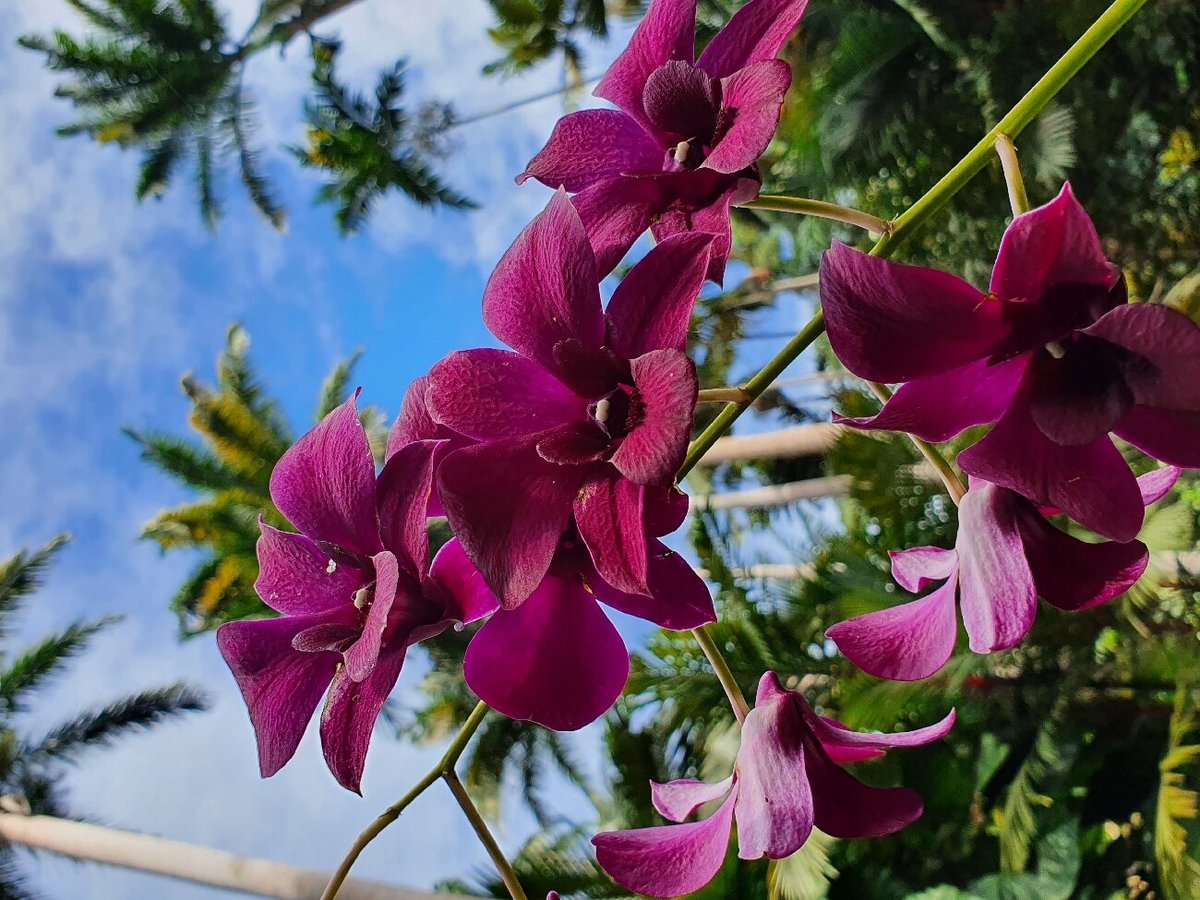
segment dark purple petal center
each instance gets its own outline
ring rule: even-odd
[[[677,164],[689,169],[699,167],[713,147],[732,125],[734,111],[722,109],[722,83],[696,66],[681,60],[673,60],[655,70],[647,80],[643,95],[644,108],[651,122],[671,144],[667,148]]]
[[[638,391],[632,386],[622,384],[589,406],[588,411],[592,421],[613,441],[624,437],[644,419],[645,413],[644,403]]]
[[[1056,345],[1067,341],[1073,333],[1090,326],[1105,313],[1128,302],[1126,286],[1123,278],[1119,278],[1110,289],[1093,284],[1073,283],[1057,283],[1039,297],[1000,297],[1001,315],[1011,329],[1009,338],[998,348],[992,357],[993,361],[1001,361],[1024,352],[1034,351],[1049,344],[1053,352]]]

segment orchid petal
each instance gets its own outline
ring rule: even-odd
[[[1019,522],[1025,553],[1038,593],[1048,602],[1061,609],[1072,611],[1084,610],[1100,605],[1125,592],[1138,580],[1147,567],[1149,556],[1146,546],[1139,541],[1087,543],[1058,529],[1024,501],[1017,501],[1023,507]]]
[[[644,491],[607,465],[586,480],[574,503],[575,520],[582,538],[601,577],[611,585],[622,591],[646,596],[650,591],[647,581],[647,540],[643,515]]]
[[[689,499],[675,484],[658,486],[646,486],[642,488],[645,493],[644,507],[647,534],[657,536],[667,535],[681,527],[689,511]]]
[[[359,793],[366,756],[374,727],[385,702],[398,681],[405,657],[406,645],[390,646],[379,656],[378,663],[364,680],[356,681],[349,677],[348,670],[343,670],[334,677],[321,718],[320,731],[323,750],[328,767],[338,782],[347,789]]]
[[[647,80],[643,93],[643,108],[656,133],[672,144],[680,140],[698,139],[705,141],[712,132],[721,103],[721,84],[702,70],[683,60],[673,60],[664,64],[651,73]]]
[[[917,547],[900,551],[889,551],[892,578],[904,589],[912,593],[918,593],[934,581],[944,581],[955,574],[957,567],[957,556],[955,551],[934,547]]]
[[[1010,403],[1024,373],[1028,357],[1020,356],[992,366],[986,360],[978,360],[941,374],[917,378],[902,385],[875,416],[849,418],[834,414],[834,422],[865,430],[903,431],[927,441],[944,442],[972,426],[997,421]]]
[[[730,207],[736,202],[745,202],[757,195],[758,181],[747,178],[738,178],[728,188],[711,199],[705,201],[685,199],[662,201],[655,218],[648,223],[656,240],[661,241],[678,234],[691,233],[706,233],[715,236],[710,249],[711,254],[706,278],[720,285],[722,281],[731,246]],[[694,175],[713,170],[699,170],[683,174]]]
[[[418,580],[427,567],[429,551],[426,521],[429,499],[432,493],[435,456],[438,448],[435,442],[419,441],[400,448],[385,464],[377,483],[377,507],[381,540],[386,548],[394,553],[399,569]]]
[[[704,282],[711,254],[712,235],[696,233],[676,235],[659,243],[622,279],[607,307],[607,345],[626,359],[633,359],[651,351],[667,349],[684,352],[693,310]]]
[[[893,383],[950,372],[991,354],[1008,332],[998,304],[961,279],[941,271],[883,260],[836,242],[823,256],[820,268],[820,287],[827,332],[835,353],[852,373],[871,380]]]
[[[395,555],[385,550],[373,557],[376,578],[373,598],[364,619],[361,635],[345,656],[345,670],[351,681],[360,682],[368,677],[378,662],[383,643],[383,637],[399,586],[399,568]]]
[[[596,276],[603,277],[612,272],[635,242],[651,225],[655,218],[670,201],[656,179],[641,177],[618,177],[600,182],[576,194],[573,201],[583,223],[595,255]]]
[[[554,347],[560,340],[575,339],[597,348],[603,343],[604,329],[595,260],[582,220],[562,190],[554,195],[544,210],[525,228],[499,262],[484,290],[483,320],[493,334],[521,354],[554,371]],[[439,399],[435,390],[431,398],[436,405]]]
[[[956,548],[959,558],[960,606],[971,649],[977,653],[988,653],[1009,648],[1019,643],[1029,631],[1036,613],[1037,593],[1017,521],[1015,493],[984,482],[974,482],[959,504],[960,523]]]
[[[435,422],[430,413],[428,404],[429,376],[423,375],[414,380],[407,390],[403,399],[400,412],[389,432],[385,455],[385,459],[390,459],[400,448],[416,441],[425,440],[436,440],[444,436],[444,429]]]
[[[369,555],[380,549],[375,509],[375,473],[374,462],[366,432],[359,420],[355,402],[356,395],[334,410],[283,454],[271,475],[270,494],[280,512],[302,532],[318,542],[327,542],[354,553]]]
[[[796,851],[805,843],[813,827],[813,809],[803,736],[806,725],[790,702],[778,702],[755,707],[745,718],[742,728],[742,741],[736,760],[737,788],[735,806],[740,858],[750,860],[766,856],[772,859],[781,859]]]
[[[430,374],[430,406],[434,419],[455,431],[477,440],[487,441],[537,434],[554,427],[586,418],[586,401],[572,392],[541,365],[514,352],[496,349],[454,351],[434,366]]]
[[[496,611],[500,606],[499,601],[475,566],[467,557],[458,539],[453,538],[440,548],[433,560],[430,573],[431,580],[440,588],[446,602],[446,616],[464,624],[472,623]]]
[[[1084,526],[1110,539],[1121,541],[1133,540],[1140,529],[1144,514],[1137,483],[1126,462],[1107,436],[1082,446],[1061,446],[1048,439],[1032,421],[1027,402],[1018,397],[988,435],[959,455],[958,462],[963,470],[975,477],[1012,490],[1039,504],[1058,508]],[[1136,417],[1139,408],[1135,408],[1126,418],[1123,427]]]
[[[1136,401],[1122,373],[1124,355],[1120,349],[1102,340],[1079,337],[1060,359],[1046,353],[1036,354],[1030,369],[1030,413],[1039,430],[1054,443],[1065,446],[1088,444],[1106,435],[1123,419]]]
[[[798,25],[807,5],[807,0],[752,0],[736,12],[726,25],[707,46],[697,64],[715,77],[722,78],[757,62],[774,59]]]
[[[722,115],[732,116],[733,123],[724,134],[716,137],[714,147],[702,165],[718,172],[733,174],[753,165],[767,148],[777,131],[785,96],[792,79],[791,67],[783,60],[771,59],[749,65],[722,81]]]
[[[1055,286],[1070,284],[1095,286],[1107,289],[1114,282],[1114,274],[1104,254],[1095,226],[1067,184],[1053,201],[1016,217],[1004,232],[991,280],[990,291],[1003,299],[1036,303]]]
[[[879,788],[867,786],[839,767],[813,742],[807,748],[806,760],[809,770],[815,827],[830,836],[845,839],[876,837],[899,831],[919,818],[925,810],[921,797],[909,788]]]
[[[592,840],[598,863],[616,882],[631,891],[651,897],[672,898],[693,893],[712,881],[723,865],[729,845],[737,789],[708,819],[699,822],[597,834]]]
[[[1168,464],[1185,468],[1200,468],[1200,414],[1174,411],[1139,405],[1134,407],[1114,431],[1117,435],[1148,455]]]
[[[842,750],[884,750],[925,745],[941,739],[949,733],[956,720],[956,712],[952,709],[944,718],[933,724],[909,731],[893,732],[860,732],[854,731],[827,717],[808,716],[816,736],[827,750],[832,747]]]
[[[671,550],[659,541],[651,540],[648,547],[647,592],[643,594],[620,591],[608,584],[596,584],[595,589],[596,596],[601,602],[626,614],[652,622],[660,627],[675,631],[690,630],[716,621],[715,607],[708,587],[683,556]]]
[[[524,172],[517,179],[518,185],[531,177],[551,188],[563,188],[572,193],[584,190],[599,181],[623,175],[662,172],[664,151],[635,119],[620,110],[588,109],[568,114],[558,119],[545,146],[528,164]]]
[[[577,580],[549,575],[527,600],[515,610],[500,610],[485,623],[468,647],[464,663],[466,681],[480,699],[510,718],[530,720],[557,731],[575,731],[602,716],[617,699],[628,678],[629,658],[623,640],[600,607]]]
[[[841,653],[859,668],[876,677],[902,681],[917,681],[933,675],[946,664],[953,652],[958,633],[955,609],[956,577],[951,579],[924,598],[856,617],[833,626],[826,631],[826,636],[835,643]]]
[[[1137,404],[1176,410],[1200,412],[1200,327],[1183,313],[1161,304],[1137,303],[1119,306],[1102,316],[1082,333],[1122,348],[1135,356],[1124,365],[1124,377]]]
[[[267,605],[278,612],[294,616],[309,615],[348,605],[353,594],[364,582],[363,570],[334,561],[310,539],[300,534],[280,531],[260,520],[261,535],[257,544],[259,572],[254,589]]]
[[[549,568],[554,552],[571,517],[572,503],[586,473],[586,467],[554,465],[538,456],[535,437],[503,440],[464,448],[447,455],[438,473],[439,493],[453,530],[467,554],[507,609],[520,604],[538,585]]]
[[[334,653],[304,653],[293,648],[292,641],[297,634],[328,621],[324,616],[293,616],[287,618],[229,622],[217,629],[217,645],[234,676],[245,700],[257,740],[260,769],[263,778],[275,774],[292,758],[317,705],[328,687],[341,657]]]
[[[695,0],[653,0],[634,33],[625,51],[618,56],[593,92],[595,96],[608,100],[635,118],[649,131],[653,131],[643,108],[643,95],[646,82],[655,70],[671,60],[693,61],[695,37]]]
[[[612,464],[631,481],[645,485],[670,481],[686,455],[698,390],[698,384],[695,366],[685,353],[673,350],[654,350],[632,360],[631,367],[635,391],[641,405],[641,418],[623,439],[611,459]]]
[[[1174,486],[1181,474],[1180,468],[1175,466],[1164,466],[1137,477],[1138,486],[1142,496],[1142,501],[1145,506],[1149,506],[1163,498]]]
[[[721,781],[713,784],[691,779],[679,779],[664,784],[651,781],[651,796],[654,807],[665,818],[678,824],[695,813],[705,804],[722,798],[731,791],[733,783],[733,775]]]
[[[608,455],[611,441],[593,421],[581,420],[557,426],[539,435],[536,447],[539,455],[543,460],[560,465],[584,465],[602,460]]]

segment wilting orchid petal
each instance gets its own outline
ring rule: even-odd
[[[348,668],[334,676],[321,717],[320,732],[326,762],[339,783],[349,790],[360,793],[360,785],[372,731],[385,702],[398,680],[405,656],[406,647],[402,644],[388,649],[379,656],[377,663],[363,680],[357,681],[350,677]]]
[[[697,891],[716,876],[724,859],[733,823],[736,819],[739,857],[782,859],[799,850],[815,826],[828,834],[846,837],[866,837],[896,832],[922,813],[920,796],[904,788],[876,788],[865,786],[838,768],[825,749],[827,743],[849,759],[872,758],[888,747],[924,745],[945,735],[954,721],[953,712],[936,725],[917,731],[892,734],[860,734],[816,714],[800,694],[784,690],[775,673],[767,672],[760,681],[755,707],[746,717],[731,778],[711,785],[691,780],[652,785],[653,804],[668,819],[679,823],[708,803],[726,798],[716,811],[705,821],[601,834],[593,838],[599,864],[624,888],[654,897],[674,897]]]

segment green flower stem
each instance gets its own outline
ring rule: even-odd
[[[456,773],[452,769],[443,773],[443,778],[471,824],[477,836],[487,851],[498,871],[505,886],[513,900],[528,900],[515,871],[508,861]]]
[[[744,722],[749,712],[749,706],[728,664],[704,626],[691,631],[706,656],[725,692],[739,723]]]
[[[424,776],[400,799],[381,813],[358,837],[345,856],[321,896],[321,900],[334,900],[351,869],[366,846],[390,825],[396,821],[407,807],[426,790],[440,779],[452,775],[457,779],[454,770],[465,749],[489,711],[489,707],[481,701],[468,717],[436,765]]]
[[[886,235],[891,231],[893,225],[885,220],[859,210],[819,200],[777,195],[761,195],[753,200],[740,205],[744,208],[800,214],[833,220],[856,226],[875,234]]]
[[[1071,79],[1120,29],[1148,0],[1116,0],[1109,7],[973,149],[921,198],[893,222],[894,229],[877,243],[871,252],[876,256],[886,257],[908,236],[948,202],[972,178],[987,165],[994,150],[997,137],[1002,134],[1014,139],[1038,116]]]
[[[966,492],[966,488],[951,464],[933,445],[909,433],[909,438],[929,464],[935,469],[955,504],[959,504]],[[867,382],[868,386],[882,403],[886,403],[894,395],[889,387],[879,383]]]
[[[870,253],[885,259],[909,236],[952,199],[989,161],[1001,134],[1012,140],[1039,115],[1068,82],[1148,0],[1116,0],[972,150],[913,205],[890,224]],[[730,402],[691,444],[677,478],[682,480],[760,394],[824,331],[824,314],[820,311],[745,385],[746,399]],[[701,628],[692,632],[725,688],[736,713],[743,719],[746,705],[718,648]],[[929,443],[913,438],[915,444],[944,479],[949,472],[955,480],[946,484],[952,496],[962,485],[947,461]],[[814,213],[815,201],[793,198],[763,197],[748,206],[755,208],[782,208],[775,203],[788,201],[788,211]],[[770,205],[754,207],[756,202]]]
[[[996,137],[995,148],[1001,162],[1013,214],[1017,216],[1029,211],[1030,204],[1021,171],[1016,147],[1011,137],[1005,134],[1001,134]]]

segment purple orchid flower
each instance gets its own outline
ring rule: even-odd
[[[1007,489],[974,478],[960,505],[960,522],[955,550],[925,547],[891,553],[893,578],[905,589],[915,594],[937,580],[944,584],[921,599],[850,619],[826,630],[843,655],[868,674],[893,680],[916,681],[940,671],[953,653],[957,637],[956,594],[972,652],[985,654],[1017,646],[1033,625],[1039,595],[1058,609],[1075,612],[1093,608],[1125,592],[1145,572],[1149,551],[1141,541],[1086,543],[1054,527],[1028,499]],[[1178,468],[1165,467],[1138,478],[1142,504],[1149,506],[1167,493],[1180,475]]]
[[[706,584],[682,557],[658,541],[648,537],[647,595],[624,592],[605,582],[579,540],[569,535],[560,545],[550,569],[534,592],[514,610],[498,609],[473,638],[464,657],[466,683],[487,704],[510,718],[531,720],[553,730],[574,731],[596,720],[613,705],[627,682],[630,658],[624,641],[603,610],[602,605],[673,630],[689,630],[717,620],[714,605]],[[455,592],[476,597],[484,583],[457,538],[445,545],[434,560],[431,576]]]
[[[357,393],[284,453],[271,476],[270,489],[273,502],[301,533],[282,532],[262,522],[258,550],[260,572],[255,589],[280,618],[226,623],[217,631],[217,643],[242,692],[256,733],[261,773],[270,777],[291,759],[320,698],[328,692],[319,727],[326,761],[340,784],[357,793],[375,720],[400,674],[407,646],[439,633],[455,622],[470,622],[491,611],[488,594],[455,585],[452,590],[425,576],[429,556],[424,517],[433,479],[432,445],[417,442],[395,453],[377,479],[368,439],[355,410]]]
[[[839,767],[843,764],[880,755],[885,749],[923,745],[942,738],[954,724],[954,711],[936,724],[907,733],[857,733],[815,713],[801,694],[784,690],[774,672],[766,672],[760,681],[755,706],[742,725],[742,740],[731,777],[714,785],[686,779],[651,786],[654,806],[666,818],[679,824],[706,804],[724,798],[719,808],[704,821],[601,834],[593,838],[599,863],[617,883],[632,891],[655,897],[677,897],[699,890],[716,876],[726,855],[734,821],[737,825],[738,854],[741,859],[783,859],[802,847],[814,827],[832,836],[850,839],[892,834],[919,818],[924,809],[920,796],[908,788],[869,788]]]
[[[426,396],[433,421],[477,443],[446,454],[436,476],[443,507],[463,548],[508,610],[520,605],[541,584],[572,517],[604,581],[627,593],[649,594],[647,530],[658,537],[686,500],[672,485],[686,452],[698,388],[695,367],[685,352],[688,323],[708,265],[711,235],[683,234],[663,241],[629,272],[603,311],[594,256],[578,213],[561,190],[507,251],[484,290],[484,319],[490,330],[514,350],[482,349],[454,353],[433,367]]]
[[[546,146],[531,161],[517,183],[533,178],[550,187],[571,191],[593,245],[601,274],[610,273],[640,234],[650,228],[658,240],[684,232],[712,232],[716,237],[707,277],[721,283],[731,243],[730,206],[755,198],[762,182],[755,163],[774,136],[792,74],[788,65],[775,57],[800,20],[808,0],[753,0],[739,10],[694,63],[696,0],[654,0],[628,45],[594,91],[620,108],[578,111],[559,120]]]
[[[831,345],[849,370],[864,378],[889,383],[906,382],[876,417],[841,420],[857,428],[906,431],[929,441],[945,441],[973,424],[997,423],[990,433],[958,457],[967,473],[1022,494],[1038,505],[1057,507],[1088,528],[1113,540],[1130,541],[1139,531],[1144,514],[1134,476],[1109,437],[1110,431],[1164,463],[1200,468],[1200,325],[1162,304],[1128,303],[1122,273],[1106,260],[1095,227],[1067,185],[1053,202],[1015,218],[1004,235],[987,295],[946,272],[892,263],[835,244],[821,264],[821,293]]]

